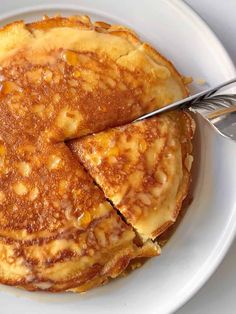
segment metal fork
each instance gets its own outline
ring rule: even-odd
[[[184,99],[171,104],[146,114],[133,121],[135,122],[140,121],[168,111],[179,109],[185,109],[189,108],[194,111],[198,111],[210,120],[221,134],[236,140],[236,94],[224,94],[214,95],[218,92],[224,87],[225,87],[236,82],[236,77],[219,85],[215,87],[188,97]],[[219,119],[220,115],[226,117],[226,114],[228,118]],[[228,115],[228,114],[232,113],[232,115]]]

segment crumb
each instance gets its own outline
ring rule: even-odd
[[[186,85],[192,83],[193,81],[192,77],[190,76],[185,76],[181,79],[183,79],[183,83]]]
[[[196,81],[195,82],[199,85],[205,85],[206,84],[206,80],[199,78],[194,80]]]

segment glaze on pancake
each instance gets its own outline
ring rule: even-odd
[[[0,282],[33,290],[64,291],[62,290],[85,291],[119,275],[127,266],[131,260],[140,257],[149,257],[159,254],[159,247],[150,240],[142,244],[130,225],[126,224],[114,208],[106,200],[102,190],[97,187],[90,176],[65,144],[66,140],[77,138],[131,121],[133,118],[186,96],[187,91],[181,77],[170,62],[163,57],[147,44],[141,42],[133,32],[121,26],[112,26],[101,22],[92,24],[87,16],[47,19],[36,23],[26,24],[21,21],[6,26],[0,30],[0,101],[0,274]]]
[[[191,141],[194,130],[194,125],[190,116],[182,112],[166,114],[150,119],[105,131],[82,139],[73,141],[70,146],[104,192],[106,196],[145,240],[149,238],[154,239],[175,221],[188,190],[192,158],[191,153]]]

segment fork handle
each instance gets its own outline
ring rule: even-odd
[[[219,117],[219,116],[231,113],[236,112],[236,104],[235,104],[230,107],[222,109],[217,110],[208,114],[207,117],[209,119],[213,119]]]
[[[236,82],[236,77],[232,79],[227,81],[214,87],[207,90],[188,97],[178,101],[171,104],[158,109],[151,112],[143,115],[132,122],[137,122],[147,118],[149,118],[158,114],[169,111],[177,109],[181,109],[188,108],[193,105],[209,97],[224,87]]]

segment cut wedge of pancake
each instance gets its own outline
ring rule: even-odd
[[[21,21],[10,24],[0,30],[0,227],[0,282],[33,290],[63,291],[67,290],[84,291],[103,283],[123,272],[131,260],[141,257],[149,257],[159,254],[159,247],[150,240],[141,243],[132,227],[125,222],[105,198],[103,191],[96,186],[90,176],[64,142],[69,139],[77,139],[85,135],[130,122],[133,118],[186,96],[187,91],[181,77],[175,69],[173,65],[147,44],[141,42],[133,32],[121,26],[112,26],[101,22],[93,24],[86,16],[66,18],[54,18],[30,24]]]
[[[176,220],[177,216],[188,190],[192,158],[191,153],[191,141],[194,130],[194,124],[192,118],[184,112],[176,112],[163,115],[147,120],[116,128],[73,141],[70,146],[97,183],[105,193],[106,197],[112,202],[130,224],[134,227],[144,240],[157,237]]]

